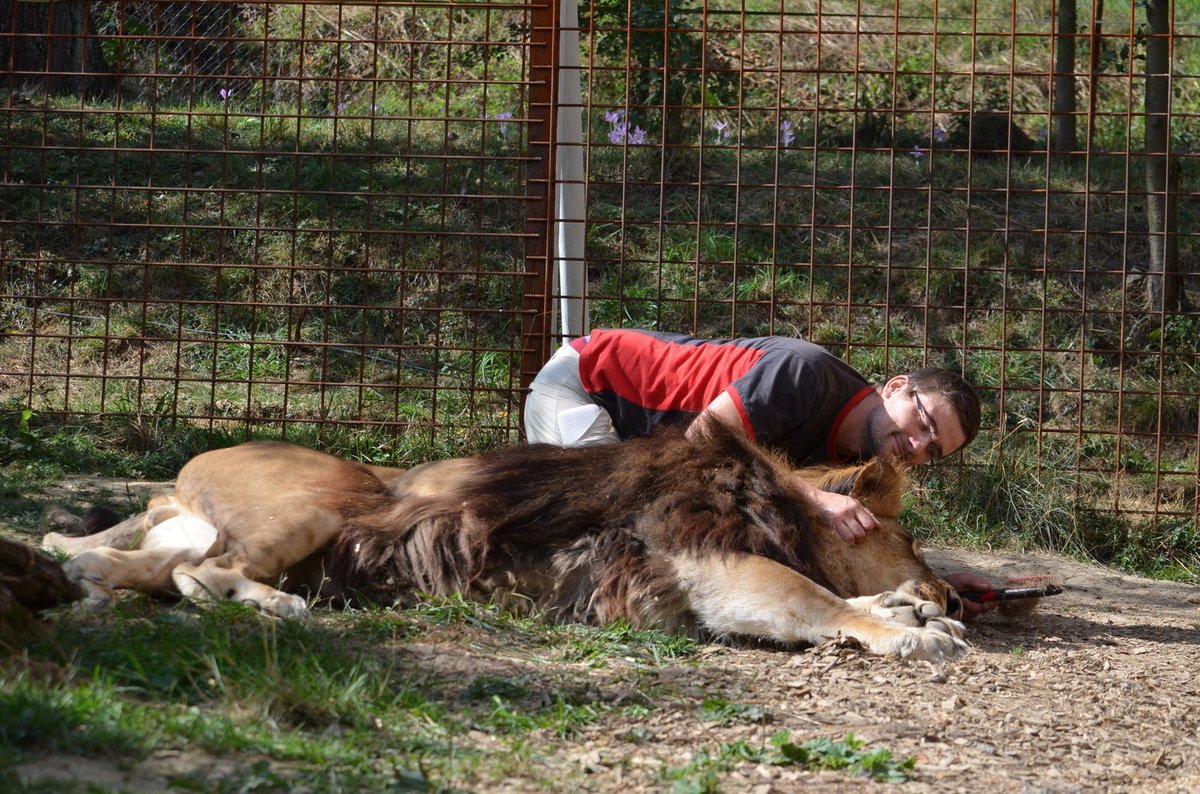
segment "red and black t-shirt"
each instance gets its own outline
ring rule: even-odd
[[[648,435],[656,425],[686,425],[722,392],[729,392],[749,438],[785,451],[796,464],[837,459],[831,444],[838,427],[852,406],[871,392],[869,384],[858,372],[820,346],[799,339],[776,337],[723,340],[702,340],[682,335],[639,330],[599,330],[573,344],[580,351],[580,376],[583,387],[613,418],[615,429],[622,439]]]

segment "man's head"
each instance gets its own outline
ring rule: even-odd
[[[883,403],[875,407],[868,416],[864,444],[869,454],[892,454],[908,463],[922,463],[942,458],[959,450],[972,440],[978,432],[980,420],[980,403],[975,389],[958,374],[940,368],[925,368],[891,378],[878,389]]]

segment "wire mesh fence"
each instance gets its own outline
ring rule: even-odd
[[[0,2],[0,265],[3,269],[0,386],[9,405],[118,428],[149,448],[183,428],[206,436],[354,437],[356,444],[414,446],[413,456],[456,453],[518,438],[521,385],[560,338],[550,324],[552,141],[560,113],[583,113],[585,263],[590,324],[681,331],[705,336],[800,335],[827,346],[873,379],[929,363],[963,371],[983,392],[984,432],[964,462],[1025,466],[1071,479],[1076,494],[1099,510],[1195,522],[1200,504],[1200,316],[1187,300],[1195,294],[1198,46],[1193,4],[1177,2],[1168,35],[1157,33],[1142,4],[1108,5],[1103,20],[1060,4],[910,2],[869,10],[848,1],[581,3],[581,107],[557,104],[560,22],[556,3]],[[1146,70],[1162,41],[1170,44],[1165,110],[1146,111],[1158,79]],[[1151,288],[1167,282],[1182,299],[1164,304]],[[1169,129],[1169,149],[1147,144],[1161,122]],[[1146,175],[1162,165],[1168,188],[1151,187]],[[1171,223],[1152,229],[1155,209]]]
[[[5,391],[44,411],[83,416],[152,416],[156,426],[181,423],[216,432],[287,432],[287,427],[379,426],[391,437],[417,435],[435,444],[492,443],[515,435],[525,267],[530,149],[522,109],[529,105],[531,7],[445,4],[355,5],[116,2],[93,5],[77,34],[99,43],[99,61],[84,68],[110,72],[110,90],[46,91],[41,63],[6,74],[3,245],[6,326]],[[10,64],[35,35],[35,24],[7,36]]]

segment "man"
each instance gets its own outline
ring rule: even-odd
[[[959,374],[931,367],[896,376],[876,388],[850,366],[814,343],[787,337],[705,340],[677,334],[628,329],[598,330],[561,348],[535,377],[524,409],[527,441],[567,446],[609,443],[649,434],[657,425],[686,425],[689,437],[701,433],[710,422],[720,422],[761,443],[784,451],[796,466],[820,462],[840,463],[889,453],[911,464],[938,460],[961,449],[974,438],[979,428],[980,408],[976,391]],[[857,542],[878,524],[874,516],[856,499],[803,486],[830,524],[846,541]],[[990,589],[981,578],[966,574],[947,579],[959,589]],[[971,616],[984,609],[966,605]]]

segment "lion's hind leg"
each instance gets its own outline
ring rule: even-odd
[[[77,554],[92,549],[104,547],[122,550],[130,550],[138,548],[144,533],[146,514],[142,513],[125,520],[107,529],[85,536],[70,536],[55,532],[47,533],[42,540],[42,548],[52,551],[57,551],[69,554]]]
[[[198,600],[229,599],[254,606],[264,613],[281,617],[299,617],[308,614],[307,602],[301,597],[286,593],[264,582],[277,582],[286,571],[326,546],[342,528],[342,518],[339,511],[317,507],[302,508],[297,506],[284,518],[265,517],[261,524],[240,520],[223,529],[224,546],[221,550],[195,563],[182,565],[173,573],[175,585],[183,595]]]
[[[77,582],[87,592],[87,604],[95,607],[111,604],[118,589],[135,589],[151,594],[169,593],[173,588],[172,573],[177,566],[200,561],[210,550],[217,538],[216,529],[205,520],[183,512],[174,504],[167,509],[156,507],[136,518],[140,527],[150,527],[141,538],[139,547],[130,549],[101,546],[84,549],[65,564],[64,569],[72,580]]]
[[[171,574],[178,565],[200,559],[204,551],[188,548],[168,548],[124,550],[101,547],[84,551],[63,565],[69,578],[79,584],[87,594],[86,606],[101,607],[111,605],[117,589],[134,589],[151,594],[171,592],[173,588]]]
[[[239,554],[227,554],[222,556],[184,564],[177,567],[172,576],[176,588],[186,597],[199,601],[227,599],[250,605],[267,614],[279,617],[302,617],[308,614],[308,606],[303,598],[283,592],[246,576],[244,567],[238,564]]]
[[[102,547],[125,551],[146,548],[144,540],[148,529],[186,511],[171,495],[158,495],[151,500],[146,511],[133,516],[100,531],[85,536],[69,536],[55,532],[47,533],[42,540],[42,549],[76,555],[85,551]]]
[[[805,643],[814,644],[840,635],[855,638],[871,653],[937,661],[948,659],[965,650],[962,626],[955,621],[933,617],[923,625],[906,625],[870,611],[860,609],[798,573],[775,561],[749,554],[682,556],[672,560],[681,584],[701,624],[718,635],[736,635],[769,638],[786,644]]]

